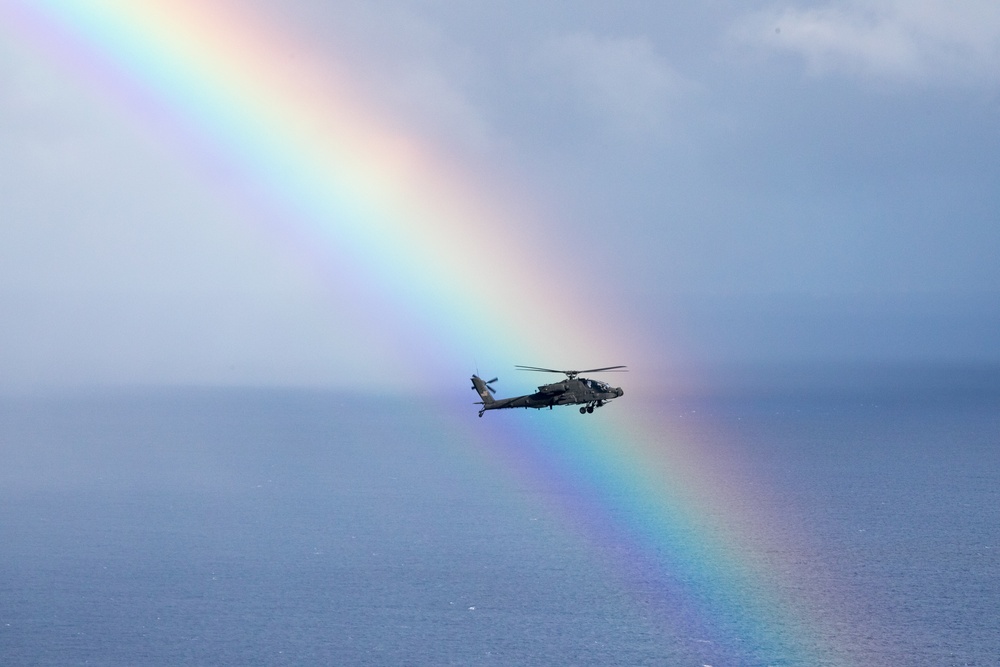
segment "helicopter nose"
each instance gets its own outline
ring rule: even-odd
[[[617,396],[618,397],[624,396],[623,395],[623,391],[620,387],[615,389]]]

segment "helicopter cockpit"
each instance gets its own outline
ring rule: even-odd
[[[597,392],[611,392],[610,386],[602,381],[590,379],[584,379],[585,385],[590,389]]]

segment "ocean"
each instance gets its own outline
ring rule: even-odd
[[[142,388],[0,398],[0,665],[18,665],[732,665],[794,664],[776,655],[773,660],[714,651],[709,641],[665,631],[661,597],[643,595],[613,544],[592,545],[545,494],[573,492],[529,482],[489,464],[476,442],[440,425],[456,413],[436,398],[359,396],[333,390]],[[819,546],[816,574],[831,591],[830,602],[849,598],[855,630],[830,629],[822,640],[871,665],[1000,665],[1000,394],[995,383],[944,384],[923,379],[918,384],[755,391],[751,388],[653,400],[630,394],[603,410],[657,410],[682,430],[705,424],[715,456],[733,462],[787,510],[802,539]],[[515,411],[477,417],[470,403],[468,429],[491,428],[488,419],[527,419],[536,424],[556,413]]]

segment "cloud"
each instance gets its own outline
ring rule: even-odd
[[[620,38],[606,38],[587,33],[579,33],[551,38],[542,46],[542,60],[565,78],[588,109],[600,117],[614,129],[631,135],[643,135],[661,130],[671,101],[690,86],[656,51],[652,43],[644,37]]]
[[[994,84],[1000,81],[1000,4],[992,0],[968,0],[958,3],[945,0],[880,0],[865,2],[854,0],[835,0],[809,9],[788,5],[749,15],[736,25],[733,34],[737,41],[780,52],[789,52],[801,56],[814,74],[838,72],[884,80],[917,83],[975,85]]]
[[[499,141],[488,112],[475,97],[475,84],[483,67],[477,49],[466,45],[466,35],[455,31],[447,20],[435,16],[431,8],[417,6],[413,3],[374,3],[361,0],[342,0],[335,3],[312,0],[257,0],[266,16],[273,19],[280,28],[275,32],[294,34],[298,46],[306,57],[341,74],[364,103],[383,121],[388,120],[401,131],[436,142],[444,142],[474,151],[489,150]]]
[[[471,99],[455,76],[448,72],[446,67],[431,61],[426,60],[418,63],[406,63],[395,68],[379,83],[384,97],[405,118],[431,130],[438,135],[456,138],[463,144],[474,149],[489,149],[498,142],[496,132],[486,118],[484,111]]]

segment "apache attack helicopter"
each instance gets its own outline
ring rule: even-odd
[[[624,394],[621,388],[613,388],[601,381],[578,377],[579,373],[589,373],[605,371],[625,372],[626,366],[616,366],[582,370],[558,370],[526,366],[516,366],[518,370],[558,373],[564,374],[567,378],[560,382],[538,386],[537,393],[516,397],[495,399],[493,385],[499,378],[485,381],[473,373],[472,377],[473,389],[478,393],[482,400],[476,403],[483,406],[479,411],[479,418],[488,410],[511,408],[551,408],[557,405],[580,405],[580,414],[593,413],[594,409],[602,406],[609,401]]]

